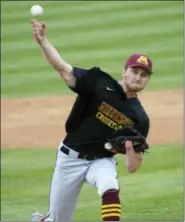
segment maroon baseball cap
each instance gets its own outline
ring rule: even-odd
[[[125,65],[125,69],[129,68],[130,67],[139,67],[143,68],[148,71],[149,74],[152,74],[152,61],[148,56],[141,54],[134,54],[130,56],[127,61]]]

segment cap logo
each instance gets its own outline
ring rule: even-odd
[[[141,56],[137,59],[137,63],[143,64],[147,66],[148,64],[148,62],[147,57],[143,56]]]

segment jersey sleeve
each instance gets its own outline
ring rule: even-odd
[[[92,67],[94,68],[88,70],[74,67],[73,70],[73,72],[76,78],[76,83],[75,87],[70,87],[72,90],[78,94],[80,94],[84,93],[88,94],[92,93],[95,88],[96,88],[96,84],[99,78],[100,79],[102,76],[102,72],[99,72],[99,68],[95,67]]]
[[[87,75],[89,70],[88,69],[84,69],[75,67],[73,67],[73,73],[76,78],[79,78],[84,76]]]
[[[90,70],[81,68],[73,67],[73,74],[75,77],[77,81],[78,79],[83,77],[88,74],[88,71]],[[73,92],[78,93],[76,90],[76,87],[68,86]]]

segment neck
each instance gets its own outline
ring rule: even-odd
[[[121,81],[120,79],[119,83],[123,89],[123,90],[125,93],[128,99],[129,98],[133,98],[137,96],[136,92],[130,91],[127,87],[124,81],[123,80]]]

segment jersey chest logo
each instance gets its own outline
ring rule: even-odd
[[[100,106],[98,108],[98,112],[96,114],[96,118],[102,122],[103,123],[107,125],[111,128],[116,129],[114,130],[120,129],[127,125],[128,126],[133,126],[134,124],[134,122],[129,118],[107,103],[106,102],[102,102]]]

